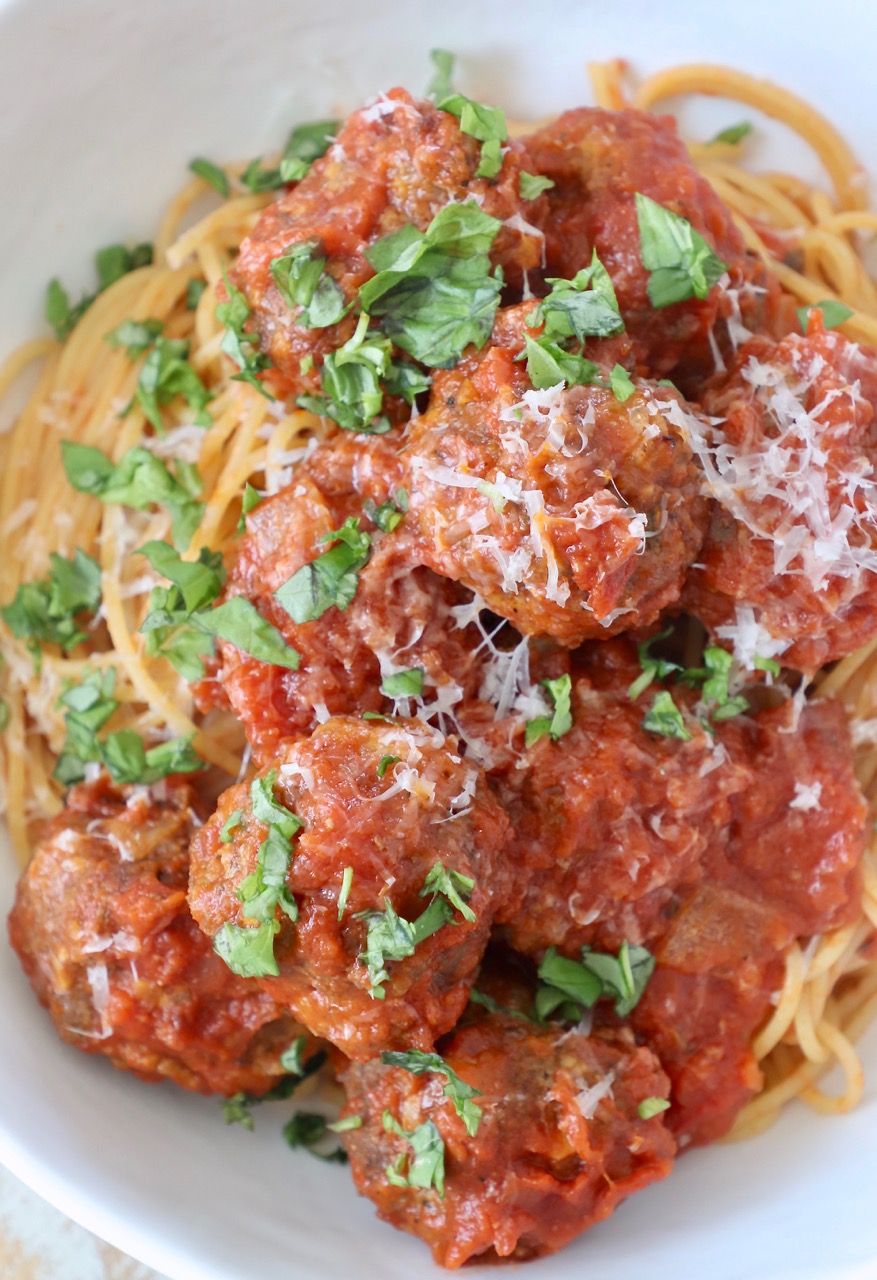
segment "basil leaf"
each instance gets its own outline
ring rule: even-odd
[[[814,311],[821,311],[823,326],[827,329],[832,329],[844,324],[854,314],[853,310],[841,302],[833,299],[825,299],[815,303],[803,306],[797,309],[797,315],[802,332],[806,333],[810,315]]]
[[[136,554],[144,555],[154,569],[178,587],[183,608],[189,612],[199,609],[213,602],[219,595],[225,580],[225,572],[221,554],[202,547],[197,561],[187,561],[182,559],[178,551],[163,541],[150,541],[139,548]]]
[[[523,200],[528,201],[536,199],[541,193],[554,187],[554,181],[541,175],[536,175],[525,172],[521,172],[519,180],[519,195]]]
[[[403,486],[395,492],[394,498],[378,506],[371,499],[367,498],[363,505],[364,512],[373,523],[384,532],[390,533],[400,524],[408,510],[408,492]]]
[[[640,193],[635,194],[643,266],[650,272],[648,295],[652,306],[659,309],[693,297],[704,299],[726,270],[727,266],[688,221]]]
[[[342,880],[341,887],[338,899],[337,916],[339,921],[342,919],[347,906],[354,875],[354,870],[352,866],[345,866],[342,875]]]
[[[95,560],[78,549],[68,561],[53,552],[50,557],[50,573],[47,578],[21,584],[11,602],[0,608],[0,616],[17,638],[28,640],[28,647],[37,664],[39,660],[39,644],[57,644],[66,652],[89,637],[77,619],[84,621],[84,614],[93,617],[101,606],[101,569]]]
[[[134,360],[152,347],[163,331],[163,322],[158,319],[148,319],[141,321],[127,319],[105,336],[105,341],[114,348],[124,347],[129,357]]]
[[[205,181],[223,198],[227,198],[230,193],[229,179],[225,171],[214,163],[207,159],[200,157],[192,160],[189,165],[190,171]]]
[[[435,69],[434,74],[427,87],[426,93],[428,97],[434,101],[440,101],[450,96],[453,92],[451,83],[455,59],[453,54],[447,51],[439,49],[435,49],[430,51],[430,57]]]
[[[238,595],[211,609],[196,613],[191,620],[201,629],[234,645],[257,660],[297,671],[300,661],[300,655],[294,648],[288,645],[281,634],[267,619],[263,618],[251,601]]]
[[[153,246],[148,243],[142,243],[130,249],[121,244],[107,246],[97,251],[95,261],[98,278],[98,293],[102,292],[130,272],[153,263]]]
[[[347,1162],[348,1158],[344,1150],[339,1146],[326,1154],[316,1150],[316,1146],[333,1126],[329,1125],[325,1117],[317,1113],[299,1112],[284,1126],[283,1135],[288,1145],[293,1148],[304,1147],[313,1155],[327,1162],[343,1164]]]
[[[263,500],[263,494],[251,484],[247,482],[243,492],[242,499],[241,514],[237,525],[236,532],[241,533],[245,531],[246,527],[246,516],[260,504]]]
[[[494,177],[499,172],[502,162],[501,145],[507,138],[507,125],[504,110],[472,100],[461,94],[452,94],[437,102],[438,108],[459,117],[461,132],[482,141],[481,159],[475,176]]]
[[[289,246],[283,254],[270,262],[270,272],[283,299],[291,307],[301,306],[303,310],[296,323],[306,328],[322,328],[337,323],[350,309],[336,280],[325,271],[326,257],[321,241],[313,238]]]
[[[655,678],[663,679],[674,672],[682,671],[679,664],[655,657],[651,653],[651,646],[669,637],[672,633],[672,625],[639,645],[637,651],[642,673],[628,688],[628,695],[631,699],[635,699],[648,688]]]
[[[525,732],[525,744],[528,748],[545,735],[550,735],[555,742],[571,728],[573,723],[571,708],[571,677],[567,674],[553,680],[545,680],[541,683],[546,687],[551,698],[554,708],[553,715],[538,717],[528,723]]]
[[[196,411],[195,424],[208,427],[212,420],[205,407],[213,397],[194,369],[187,361],[189,346],[187,342],[157,337],[141,368],[134,399],[158,434],[165,435],[161,408],[180,395]]]
[[[447,1081],[442,1091],[453,1103],[456,1111],[463,1121],[469,1136],[474,1137],[478,1130],[482,1116],[481,1108],[470,1100],[477,1096],[482,1096],[482,1091],[468,1084],[436,1053],[412,1050],[408,1051],[385,1051],[381,1053],[381,1062],[385,1065],[401,1068],[417,1076],[427,1074],[439,1074],[445,1076]]]
[[[594,250],[591,265],[579,271],[573,279],[551,278],[546,282],[551,284],[551,292],[541,300],[527,318],[533,326],[544,322],[543,339],[551,343],[564,344],[569,338],[583,343],[587,337],[607,337],[623,332],[624,326],[611,278]]]
[[[643,728],[653,733],[683,741],[691,741],[691,735],[685,727],[681,712],[674,702],[669,692],[663,691],[656,694],[651,707],[642,721]]]
[[[280,175],[284,183],[299,181],[306,176],[315,160],[323,156],[328,149],[341,123],[339,120],[322,120],[298,126],[292,130],[279,165]]]
[[[383,396],[381,379],[390,372],[392,346],[388,338],[368,328],[368,316],[362,315],[353,336],[337,350],[326,355],[321,368],[321,385],[325,393],[322,397],[303,395],[297,398],[297,405],[333,420],[344,429],[371,434],[382,434],[390,429],[389,419],[381,415]]]
[[[616,363],[611,371],[609,380],[612,393],[619,402],[625,402],[636,392],[636,387],[627,371],[620,364]]]
[[[381,690],[387,697],[395,698],[418,697],[423,693],[425,672],[423,668],[417,667],[387,675],[382,679]]]
[[[615,1012],[620,1017],[626,1017],[639,1002],[655,967],[656,961],[646,948],[639,946],[630,946],[626,941],[621,944],[617,957],[593,951],[587,947],[583,948],[582,963],[587,970],[598,977],[602,983],[604,996],[615,999]]]
[[[278,166],[261,168],[261,155],[249,162],[241,177],[241,183],[254,194],[276,190],[285,185]]]
[[[603,994],[603,985],[599,977],[586,968],[579,962],[558,954],[557,949],[553,946],[547,952],[537,971],[539,979],[567,998],[586,1008],[591,1008]]]
[[[480,160],[475,172],[475,177],[493,178],[497,176],[502,166],[502,143],[496,139],[491,139],[484,142],[482,146]]]
[[[668,1109],[671,1106],[669,1100],[653,1096],[645,1099],[639,1104],[637,1110],[639,1118],[646,1120],[653,1118]]]
[[[776,677],[780,676],[781,670],[780,663],[771,658],[765,658],[755,655],[753,662],[754,669],[764,671]]]
[[[221,350],[232,359],[239,369],[233,380],[243,381],[252,386],[268,400],[275,398],[256,375],[270,366],[269,358],[260,351],[259,335],[247,331],[245,327],[251,316],[251,312],[244,294],[224,275],[224,281],[229,300],[217,304],[215,312],[217,320],[225,327],[225,333],[221,342]]]
[[[378,778],[382,779],[385,775],[388,767],[400,761],[402,757],[386,754],[381,759],[376,770]]]
[[[98,449],[69,440],[62,440],[61,447],[63,464],[68,480],[74,488],[99,498],[106,503],[116,503],[142,510],[154,504],[166,506],[171,516],[174,543],[181,550],[187,548],[202,518],[204,506],[193,497],[181,478],[184,474],[178,461],[177,476],[172,474],[165,462],[149,451],[139,446],[129,449],[116,466]],[[186,474],[191,486],[191,471]]]
[[[426,1190],[435,1188],[440,1198],[444,1199],[444,1143],[433,1121],[427,1120],[408,1133],[386,1109],[383,1114],[383,1126],[385,1130],[405,1139],[411,1147],[411,1154],[404,1153],[384,1171],[392,1185],[414,1187]]]
[[[735,125],[729,126],[715,134],[705,145],[711,146],[720,143],[736,145],[753,131],[753,126],[750,122],[744,121]]]
[[[233,832],[242,826],[243,810],[238,808],[232,811],[228,816],[220,829],[219,838],[221,843],[229,844],[233,842]]]
[[[525,337],[525,352],[527,363],[527,374],[534,388],[540,390],[551,388],[565,382],[570,386],[600,384],[601,378],[599,366],[592,361],[580,355],[565,351],[561,346],[544,338],[534,339],[528,333]]]
[[[274,938],[280,927],[276,920],[261,923],[253,927],[243,927],[226,921],[213,938],[213,949],[233,973],[242,977],[279,976],[279,970],[274,954]]]
[[[57,278],[50,281],[47,288],[44,311],[46,319],[53,329],[58,341],[65,341],[81,317],[94,301],[98,294],[129,272],[151,263],[153,255],[152,244],[143,243],[130,250],[122,245],[111,245],[97,251],[95,261],[98,278],[98,287],[95,292],[84,295],[77,304],[71,305],[69,296]]]
[[[207,286],[206,280],[194,277],[188,281],[185,303],[188,310],[195,310]]]
[[[443,863],[437,862],[424,881],[420,893],[421,899],[431,895],[441,894],[454,907],[458,910],[463,918],[471,923],[478,919],[469,904],[469,899],[476,882],[469,876],[464,876],[462,871],[447,870]]]
[[[354,598],[357,589],[359,572],[367,563],[371,548],[371,536],[359,530],[359,520],[351,516],[342,528],[324,536],[321,541],[334,541],[335,545],[312,561],[303,566],[273,594],[297,624],[318,620],[331,606],[345,610]]]
[[[416,946],[452,920],[452,910],[442,898],[435,898],[420,916],[412,923],[400,917],[393,907],[391,900],[386,898],[383,912],[374,910],[357,913],[357,918],[367,922],[366,948],[359,958],[367,967],[373,998],[385,999],[384,985],[389,979],[385,962],[402,960],[414,954]]]

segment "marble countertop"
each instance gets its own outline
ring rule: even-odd
[[[160,1274],[136,1262],[67,1219],[0,1166],[0,1277],[4,1280],[166,1280]]]

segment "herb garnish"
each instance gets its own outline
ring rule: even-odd
[[[704,299],[727,269],[727,265],[719,258],[709,244],[693,227],[690,222],[641,193],[635,195],[643,266],[649,271],[648,296],[653,307],[659,309],[693,297]]]
[[[423,694],[425,675],[424,667],[416,667],[384,676],[381,685],[381,691],[385,696],[397,699],[411,697],[418,697]]]
[[[806,333],[810,316],[813,311],[821,312],[823,326],[827,329],[832,329],[844,324],[854,313],[852,309],[836,299],[824,299],[818,302],[801,306],[796,312],[802,332]]]
[[[270,262],[270,273],[287,306],[303,308],[295,323],[310,329],[327,327],[340,321],[350,308],[338,283],[326,270],[326,255],[321,241],[314,238],[288,246],[284,253]]]
[[[544,736],[549,735],[555,742],[572,727],[571,700],[572,683],[569,673],[553,680],[548,679],[541,682],[547,689],[554,706],[552,715],[538,717],[527,723],[525,733],[525,744],[528,748]]]
[[[232,359],[239,369],[239,373],[233,376],[233,380],[245,382],[252,386],[269,401],[275,399],[257,375],[271,366],[268,357],[261,352],[258,334],[247,331],[245,327],[252,314],[244,294],[224,275],[224,280],[228,300],[217,305],[215,313],[219,322],[225,326],[225,333],[221,342],[221,350]]]
[[[538,969],[538,977],[544,985],[536,991],[535,1013],[541,1022],[557,1010],[574,1020],[579,1020],[581,1008],[589,1009],[601,998],[614,999],[616,1015],[626,1017],[638,1004],[655,967],[655,959],[646,948],[623,942],[617,956],[583,947],[581,962],[560,955],[554,947],[549,949]]]
[[[436,1053],[412,1050],[408,1051],[385,1051],[381,1053],[381,1063],[404,1069],[415,1075],[432,1074],[445,1075],[447,1083],[443,1087],[443,1094],[451,1100],[457,1113],[463,1121],[469,1136],[476,1136],[482,1117],[482,1109],[471,1100],[477,1096],[482,1096],[482,1091],[468,1084]]]
[[[153,248],[151,244],[143,243],[130,249],[118,243],[98,250],[95,260],[98,279],[97,291],[83,296],[77,304],[71,304],[69,296],[57,278],[51,280],[47,288],[44,312],[46,319],[53,329],[58,341],[64,341],[97,296],[123,276],[153,262]]]
[[[341,528],[324,535],[320,541],[334,543],[329,549],[294,573],[273,595],[296,623],[300,624],[318,619],[332,606],[345,611],[356,594],[359,573],[368,561],[371,549],[371,536],[359,529],[359,518],[350,517]]]
[[[16,637],[27,640],[27,647],[38,671],[41,658],[40,644],[56,644],[66,652],[87,638],[88,634],[82,625],[99,611],[101,600],[101,569],[97,562],[78,548],[73,557],[68,560],[53,552],[50,556],[50,573],[46,578],[20,584],[11,603],[0,607],[0,616]]]
[[[386,1176],[392,1185],[403,1187],[414,1187],[428,1190],[434,1187],[440,1198],[444,1198],[444,1143],[434,1121],[428,1120],[419,1125],[411,1132],[405,1130],[389,1111],[385,1109],[382,1122],[385,1130],[407,1140],[412,1152],[402,1154],[391,1164],[386,1167]]]
[[[229,178],[223,169],[211,161],[202,157],[198,157],[192,160],[189,165],[190,171],[207,183],[223,198],[228,198],[230,191]]]

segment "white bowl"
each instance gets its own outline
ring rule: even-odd
[[[623,54],[641,71],[699,58],[738,64],[811,96],[844,129],[865,160],[877,171],[877,90],[872,65],[877,46],[877,8],[871,0],[777,0],[709,6],[683,0],[630,0],[598,5],[589,0],[387,0],[309,4],[296,0],[25,0],[0,3],[0,242],[4,247],[0,355],[39,328],[44,283],[58,273],[71,288],[88,285],[93,248],[116,239],[146,239],[193,154],[242,158],[278,146],[292,123],[350,107],[400,81],[417,92],[429,79],[428,49],[443,46],[460,54],[460,87],[504,104],[519,117],[536,117],[587,100],[586,60]],[[0,945],[0,1159],[34,1189],[96,1233],[177,1280],[397,1280],[437,1274],[423,1245],[376,1222],[369,1204],[357,1198],[346,1171],[286,1150],[278,1130],[290,1107],[277,1104],[259,1110],[256,1134],[224,1126],[217,1103],[137,1082],[59,1043],[9,950]],[[842,1119],[822,1119],[796,1104],[774,1130],[753,1142],[687,1154],[668,1182],[647,1191],[563,1253],[527,1267],[527,1280],[571,1280],[585,1270],[617,1280],[683,1280],[707,1272],[712,1280],[864,1280],[877,1275],[877,1217],[872,1206],[877,1156],[877,1033],[863,1045],[871,1083],[860,1111]],[[9,910],[15,879],[13,858],[0,848],[0,913]],[[733,123],[749,111],[713,103],[703,111],[711,126]],[[768,158],[803,161],[782,142]]]

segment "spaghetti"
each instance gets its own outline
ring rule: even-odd
[[[233,549],[245,484],[273,494],[283,487],[304,443],[321,430],[320,419],[302,410],[287,411],[232,376],[214,311],[214,295],[231,254],[252,230],[270,195],[236,193],[199,219],[193,215],[209,188],[198,177],[171,202],[156,236],[154,262],[121,278],[97,298],[63,346],[41,339],[19,348],[0,371],[0,395],[5,396],[22,373],[42,361],[35,387],[11,431],[1,440],[0,530],[5,552],[0,568],[0,600],[10,600],[21,585],[43,574],[50,550],[67,557],[80,547],[100,562],[102,607],[85,650],[44,652],[38,677],[26,645],[4,630],[2,686],[9,721],[0,739],[0,775],[11,838],[22,864],[28,859],[33,819],[61,810],[61,793],[51,774],[66,731],[57,696],[87,670],[115,668],[117,709],[109,727],[134,730],[150,743],[169,736],[189,737],[205,761],[233,777],[239,773],[245,745],[239,723],[227,713],[196,714],[189,686],[161,657],[148,657],[139,630],[158,576],[130,552],[150,539],[168,539],[171,519],[166,512],[138,512],[100,503],[69,488],[60,470],[44,469],[37,461],[56,456],[60,437],[103,448],[116,463],[133,445],[196,464],[204,486],[198,544],[225,555]],[[830,194],[783,173],[754,174],[741,165],[743,143],[692,144],[695,164],[730,208],[749,248],[760,256],[784,288],[807,305],[831,298],[853,309],[841,330],[852,340],[877,344],[877,289],[863,258],[864,240],[877,229],[877,215],[867,210],[864,175],[844,142],[814,108],[784,90],[735,71],[705,66],[678,67],[649,78],[627,95],[624,63],[613,62],[590,69],[597,103],[613,110],[631,105],[651,110],[665,99],[707,92],[739,101],[790,127],[812,146],[831,178]],[[764,1090],[738,1115],[734,1137],[765,1129],[794,1096],[825,1112],[847,1112],[861,1097],[864,1075],[852,1044],[877,1011],[877,850],[872,846],[866,857],[862,912],[856,924],[788,951],[784,983],[754,1045],[764,1076]],[[179,399],[167,406],[167,435],[156,437],[135,397],[138,369],[123,351],[109,348],[105,335],[130,319],[160,321],[166,337],[189,342],[189,362],[211,393],[209,432],[194,424],[192,411]],[[815,688],[844,702],[856,728],[858,778],[870,800],[877,799],[877,640],[818,677]],[[844,1076],[839,1093],[826,1094],[817,1082],[834,1065]],[[194,309],[186,305],[193,280],[206,285]]]

